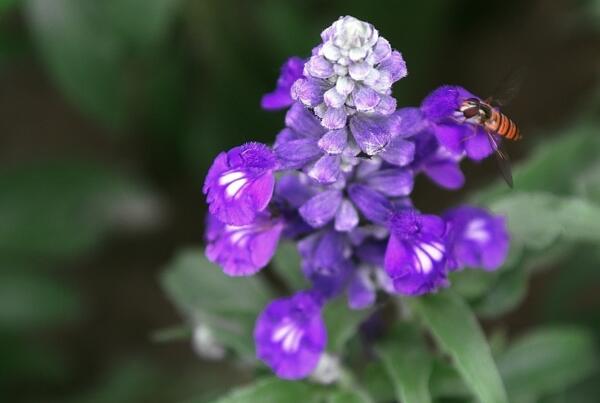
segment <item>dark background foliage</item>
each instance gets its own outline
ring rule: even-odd
[[[561,0],[494,1],[434,0],[404,2],[341,1],[111,0],[1,0],[0,5],[0,395],[8,401],[147,402],[177,401],[197,395],[206,400],[249,378],[249,372],[229,364],[205,362],[194,355],[187,338],[167,343],[156,340],[178,336],[160,331],[182,321],[159,287],[158,274],[179,248],[202,245],[204,205],[200,187],[207,167],[218,152],[251,139],[270,143],[282,125],[283,113],[265,113],[258,108],[261,95],[273,88],[281,63],[290,55],[306,56],[319,40],[319,32],[340,15],[350,14],[372,23],[406,58],[410,74],[393,88],[400,105],[417,105],[430,90],[443,83],[459,84],[482,96],[492,93],[512,70],[525,71],[518,97],[505,110],[520,126],[525,140],[508,148],[515,161],[524,161],[551,140],[578,131],[574,121],[597,112],[600,63],[600,3],[591,1]],[[540,265],[552,269],[532,277],[526,298],[519,307],[488,322],[486,326],[501,324],[511,336],[537,324],[566,323],[588,325],[599,338],[597,258],[585,253],[593,246],[578,243],[567,259],[547,260]],[[460,193],[443,192],[420,178],[414,193],[417,205],[426,211],[440,211],[498,178],[492,161],[464,166],[469,184]],[[558,157],[547,160],[549,173],[554,160],[566,161],[557,175],[538,177],[547,190],[571,189],[586,146],[549,149]],[[597,163],[582,181],[599,185]]]

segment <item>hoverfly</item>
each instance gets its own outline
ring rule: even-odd
[[[483,128],[486,133],[502,176],[510,188],[513,188],[513,181],[509,158],[507,154],[496,140],[495,136],[500,136],[506,139],[514,141],[521,140],[522,137],[518,127],[511,119],[497,109],[494,105],[500,105],[501,103],[490,98],[483,100],[476,98],[470,98],[463,101],[459,107],[459,111],[462,115],[465,121],[469,121]],[[511,93],[506,97],[513,97],[516,86],[510,88]]]

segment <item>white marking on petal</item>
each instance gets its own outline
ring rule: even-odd
[[[285,352],[292,353],[298,350],[301,341],[304,334],[304,331],[296,326],[293,322],[289,321],[284,321],[275,331],[272,335],[271,341],[275,343],[281,343],[282,348]]]
[[[434,260],[437,261],[441,261],[443,257],[443,250],[437,249],[439,248],[435,246],[433,244],[423,243],[419,246]],[[435,244],[439,245],[439,242]]]
[[[465,238],[481,243],[487,243],[491,237],[490,233],[485,228],[485,220],[481,219],[475,219],[470,221],[465,231]]]
[[[418,262],[422,272],[424,273],[428,273],[432,270],[433,266],[433,263],[429,255],[423,251],[420,247],[416,246],[414,249],[416,260]]]
[[[247,178],[244,177],[236,180],[230,183],[225,189],[225,193],[228,198],[232,198],[236,197],[236,198],[240,196],[238,193],[241,188],[248,182]]]
[[[234,181],[245,177],[246,176],[244,172],[242,171],[231,171],[224,173],[219,179],[219,185],[223,186],[229,184]]]

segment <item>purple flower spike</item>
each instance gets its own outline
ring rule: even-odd
[[[273,92],[263,95],[261,102],[261,107],[266,110],[276,110],[289,107],[294,102],[291,96],[291,88],[295,81],[301,77],[303,70],[305,61],[298,57],[291,57],[283,64],[280,71],[280,75],[277,81],[276,88]]]
[[[450,151],[458,155],[465,154],[470,158],[477,161],[485,158],[490,155],[493,151],[484,128],[477,121],[466,120],[460,110],[462,102],[470,98],[478,98],[462,87],[445,85],[435,90],[425,98],[421,105],[422,114],[432,123],[432,130],[441,144]]]
[[[240,226],[236,226],[225,224],[213,216],[209,214],[207,219],[206,242],[207,240],[206,257],[212,262],[222,267],[225,274],[232,276],[246,276],[254,274],[266,266],[274,255],[283,226],[280,220],[271,219],[267,214],[258,215],[253,223]]]
[[[273,173],[276,167],[276,157],[269,147],[260,143],[248,143],[222,153],[216,158],[207,175],[203,190],[206,195],[210,213],[225,223],[233,225],[243,225],[251,223],[259,212],[263,211],[267,206],[272,196],[275,181]]]
[[[308,107],[313,108],[316,115],[320,117],[323,126],[331,130],[344,128],[348,118],[359,112],[380,115],[390,115],[395,111],[396,101],[390,94],[392,84],[407,75],[406,63],[399,52],[391,49],[389,42],[379,35],[378,31],[370,24],[349,16],[345,16],[340,18],[322,33],[323,44],[314,49],[312,57],[305,65],[304,76],[293,85],[291,96]]]
[[[442,237],[445,230],[445,224],[439,217],[428,215],[421,215],[413,210],[397,212],[390,220],[391,235],[387,245],[384,263],[384,268],[393,281],[394,288],[398,293],[409,296],[417,296],[434,291],[443,286],[447,285],[447,279],[445,270],[446,256],[446,247]]]
[[[482,209],[464,206],[448,211],[444,216],[448,226],[448,233],[447,237],[450,248],[449,266],[453,271],[464,267],[480,267],[489,271],[497,269],[505,261],[509,247],[509,236],[504,217],[497,217]]]
[[[258,317],[254,331],[254,336],[258,358],[268,365],[275,373],[280,378],[292,380],[304,378],[314,370],[326,346],[327,336],[325,325],[321,315],[322,302],[318,296],[311,292],[300,292],[291,297],[273,300]]]

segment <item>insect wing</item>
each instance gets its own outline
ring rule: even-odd
[[[502,106],[506,106],[509,102],[513,100],[518,93],[524,80],[526,70],[526,68],[514,69],[501,80],[493,92],[491,97],[486,100],[487,102],[496,107]]]
[[[508,185],[512,190],[513,186],[513,180],[511,167],[510,160],[508,156],[501,148],[498,142],[496,141],[491,133],[486,131],[490,145],[492,148],[500,172],[503,178]]]

